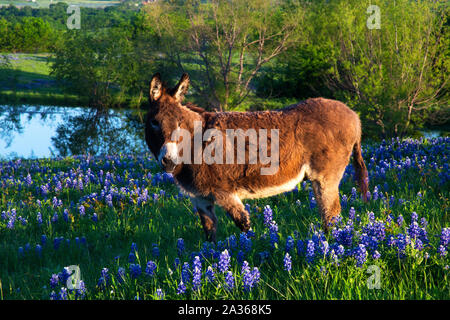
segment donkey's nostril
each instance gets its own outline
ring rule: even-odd
[[[165,166],[167,165],[168,159],[165,157],[164,156],[161,160],[161,164]]]

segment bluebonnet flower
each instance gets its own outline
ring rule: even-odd
[[[194,267],[192,283],[192,290],[195,291],[199,290],[201,286],[201,270],[197,265],[193,265],[196,267]]]
[[[43,222],[41,213],[39,211],[37,214],[37,223],[40,225],[38,226],[42,225]]]
[[[285,252],[290,253],[294,246],[294,238],[293,240],[292,236],[288,236],[286,240]]]
[[[47,236],[46,235],[42,235],[41,238],[41,242],[42,246],[45,246],[47,241]]]
[[[94,222],[98,222],[98,218],[97,213],[94,212],[92,217],[92,221]]]
[[[28,187],[29,186],[32,184],[32,179],[30,173],[28,173],[26,178],[25,181]]]
[[[302,255],[304,253],[305,245],[303,241],[299,239],[298,241],[297,239],[296,250],[297,248],[297,253],[298,255]]]
[[[315,246],[313,241],[312,240],[308,240],[307,246],[306,257],[308,263],[312,263],[314,261],[315,251]]]
[[[158,288],[156,291],[156,296],[159,300],[163,300],[165,295],[161,288]]]
[[[36,244],[36,245],[35,249],[38,256],[41,256],[42,252],[42,246],[40,244]]]
[[[52,222],[55,223],[58,221],[58,216],[57,212],[54,212],[54,214],[51,219]]]
[[[181,275],[182,277],[182,282],[189,283],[190,277],[190,268],[188,263],[186,262],[185,262],[182,267]]]
[[[97,285],[100,290],[104,290],[108,285],[110,281],[110,278],[109,271],[107,268],[103,268],[101,272],[101,275],[97,283]]]
[[[62,237],[55,237],[53,241],[54,250],[58,250],[60,246],[61,242],[65,239]]]
[[[54,292],[56,291],[52,291],[50,295],[50,300],[59,300],[59,295]]]
[[[404,219],[402,215],[400,214],[397,219],[397,224],[400,226],[402,226],[404,221]]]
[[[145,273],[148,276],[153,276],[156,269],[157,269],[157,265],[152,261],[148,261],[146,266]]]
[[[182,280],[181,280],[177,288],[177,292],[175,293],[179,294],[177,295],[184,294],[186,290],[186,286],[184,284]]]
[[[424,246],[422,240],[420,238],[416,238],[418,239],[415,239],[415,247],[414,245],[415,249],[416,249],[420,251],[423,250]]]
[[[269,205],[266,205],[264,208],[263,214],[264,218],[264,225],[268,227],[272,222],[273,218],[273,212]]]
[[[447,247],[449,245],[450,241],[450,228],[442,228],[440,238],[440,245]]]
[[[193,265],[193,269],[197,268],[196,267],[201,271],[202,267],[202,264],[199,256],[196,255],[194,258]]]
[[[410,238],[414,239],[418,237],[419,237],[420,233],[420,229],[419,225],[416,221],[416,219],[413,219],[413,220],[408,228],[407,232],[410,237]]]
[[[356,209],[355,211],[354,207],[351,207],[349,211],[349,217],[352,221],[353,220],[355,219]]]
[[[223,273],[227,271],[229,269],[230,265],[231,258],[229,254],[227,249],[226,249],[221,253],[219,263],[219,271]]]
[[[209,282],[214,282],[215,280],[215,273],[212,267],[210,266],[209,265],[205,273],[206,279],[208,279]]]
[[[86,293],[86,289],[85,284],[83,280],[80,280],[78,284],[79,284],[78,287],[75,292],[75,299],[79,299],[77,298],[83,299]]]
[[[243,233],[240,234],[239,242],[241,249],[246,253],[250,251],[252,246],[252,241],[248,235],[249,234]]]
[[[139,277],[141,273],[141,266],[138,264],[130,264],[130,268],[129,266],[130,272],[130,277],[134,279]]]
[[[159,248],[157,245],[158,244],[153,244],[152,253],[152,254],[155,258],[159,257],[160,253]]]
[[[67,209],[64,209],[63,214],[63,218],[65,222],[69,222],[69,213]]]
[[[345,208],[347,207],[348,199],[346,195],[344,193],[341,198],[341,205],[344,209]]]
[[[357,248],[355,249],[354,256],[356,260],[356,266],[358,267],[362,267],[362,266],[366,261],[367,255],[367,251],[364,245],[363,244],[359,244]]]
[[[117,273],[117,279],[119,283],[123,283],[125,280],[125,269],[123,267],[119,267]]]
[[[225,288],[229,290],[232,290],[234,287],[234,277],[231,271],[228,271],[225,276]]]
[[[341,228],[334,228],[332,231],[332,236],[335,238],[336,242],[345,246],[350,246],[352,245],[353,233],[353,227],[350,225],[346,225],[345,227]]]
[[[292,268],[292,264],[291,255],[290,257],[289,253],[286,253],[283,261],[284,265],[284,270],[285,270],[289,272],[290,272]]]
[[[173,265],[174,269],[176,269],[181,262],[179,258],[177,257],[175,257]]]
[[[278,230],[278,226],[275,221],[272,221],[269,226],[269,234],[271,247],[274,248],[276,243],[278,243],[279,239]]]
[[[351,201],[354,201],[356,199],[357,195],[357,191],[355,187],[352,187],[351,194]]]
[[[59,300],[67,300],[68,298],[68,293],[66,288],[64,287],[63,286],[60,290],[59,296]]]
[[[79,209],[79,213],[81,217],[82,215],[82,218],[85,214],[85,209],[84,205],[80,205]]]
[[[134,263],[136,259],[136,256],[134,252],[130,252],[128,258],[128,262],[130,263]]]
[[[440,256],[443,257],[447,255],[447,251],[445,247],[442,245],[441,244],[438,248],[438,250],[437,250]]]
[[[185,249],[184,242],[185,241],[181,238],[178,238],[177,241],[177,252],[179,256],[182,256]]]
[[[412,221],[417,221],[418,217],[417,213],[416,212],[412,212],[411,217]]]
[[[381,256],[381,254],[376,250],[375,250],[372,256],[374,260],[375,259],[376,260],[380,258]]]
[[[389,225],[392,223],[393,219],[392,215],[390,213],[386,218],[386,223]]]
[[[58,284],[59,282],[59,278],[57,274],[52,274],[51,278],[50,279],[50,284],[51,288],[55,288]]]

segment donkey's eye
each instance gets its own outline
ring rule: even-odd
[[[151,125],[155,130],[159,130],[160,128],[159,122],[155,120],[153,120],[151,121]]]

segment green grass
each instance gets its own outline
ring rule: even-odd
[[[82,157],[58,159],[24,160],[0,163],[2,192],[0,198],[0,211],[10,212],[14,208],[17,214],[14,228],[7,228],[8,220],[0,217],[0,299],[49,299],[52,290],[58,293],[64,283],[50,289],[49,278],[66,266],[78,265],[87,289],[85,299],[154,299],[156,290],[162,288],[166,299],[449,299],[448,272],[449,257],[437,254],[441,229],[449,226],[448,210],[449,206],[448,180],[444,185],[440,179],[449,155],[449,140],[440,140],[439,152],[426,139],[416,150],[402,151],[401,156],[391,155],[398,161],[417,155],[418,164],[425,154],[430,160],[420,167],[414,165],[408,169],[391,168],[387,170],[386,177],[378,178],[369,160],[372,191],[375,185],[380,186],[387,199],[394,195],[396,201],[392,204],[377,199],[364,204],[359,198],[351,203],[357,214],[355,221],[355,237],[361,236],[362,230],[368,223],[368,212],[374,212],[376,221],[386,221],[388,215],[393,214],[394,222],[386,226],[386,235],[407,234],[412,211],[428,221],[426,228],[430,242],[423,250],[416,250],[413,245],[408,246],[403,257],[384,243],[380,243],[381,258],[375,260],[370,254],[363,266],[358,267],[354,257],[343,259],[337,264],[328,258],[319,257],[312,263],[308,263],[304,255],[292,251],[292,271],[283,270],[284,246],[288,236],[305,241],[314,237],[311,226],[320,232],[320,220],[316,208],[311,208],[309,202],[309,183],[304,189],[270,198],[247,201],[251,208],[252,227],[255,234],[251,249],[245,256],[251,268],[258,267],[261,273],[261,281],[250,293],[242,290],[241,268],[234,249],[231,261],[231,270],[235,277],[235,288],[231,290],[224,289],[224,275],[217,272],[214,284],[203,281],[200,291],[192,291],[189,282],[187,292],[181,296],[176,293],[181,275],[181,266],[174,267],[174,261],[177,256],[177,238],[184,238],[186,249],[180,260],[192,264],[192,257],[199,254],[204,244],[204,237],[200,221],[187,198],[177,198],[178,190],[173,183],[152,181],[159,170],[158,166],[146,156],[113,156],[93,158]],[[217,237],[220,242],[215,249],[221,252],[232,234],[239,240],[239,231],[221,208],[216,208],[219,228]],[[273,210],[273,219],[277,222],[279,241],[272,249],[263,220],[263,209],[268,204]],[[137,244],[136,261],[142,268],[142,274],[135,280],[130,275],[128,258],[132,242]],[[381,273],[381,289],[369,289],[367,283],[371,274],[367,272],[370,265],[379,266]],[[110,275],[107,291],[98,286],[101,270],[106,267]],[[111,189],[122,196],[114,198],[112,208],[101,195],[103,191]],[[352,178],[348,176],[341,185],[341,193],[349,196],[354,185]],[[149,259],[157,264],[156,276],[144,276],[144,270]],[[125,283],[119,283],[116,275],[119,267],[126,268]],[[34,249],[40,242],[43,234],[49,239],[39,255]],[[148,189],[149,199],[140,204],[137,199],[144,189]],[[207,256],[202,266],[203,272],[217,260]],[[65,238],[58,249],[53,248],[53,240],[58,237]],[[348,223],[349,207],[342,209],[343,223]],[[62,201],[62,207],[52,207],[53,196]],[[46,195],[42,194],[41,187],[48,183],[51,191]],[[152,194],[160,194],[162,189],[166,193],[156,201],[152,200]],[[401,226],[394,221],[401,214],[406,222]],[[86,237],[86,245],[75,243],[77,238]],[[260,252],[269,252],[267,259],[260,260]],[[32,185],[25,183],[28,172],[32,178]],[[155,244],[159,249],[159,257],[152,254]],[[68,222],[63,217],[64,208],[69,211]],[[81,203],[85,208],[85,215],[81,216],[79,210]],[[42,214],[42,226],[37,221],[37,212]],[[334,241],[332,234],[325,235],[331,245]],[[27,220],[26,225],[20,224],[19,216]],[[387,150],[381,158],[390,161]],[[375,147],[364,153],[375,155]],[[62,185],[60,190],[55,190],[58,179]],[[98,216],[98,222],[92,221],[94,211]],[[104,181],[110,173],[110,186]],[[394,151],[402,148],[393,143]],[[56,212],[58,221],[51,221]],[[68,180],[76,180],[73,187]]]
[[[51,69],[51,56],[48,54],[24,54],[22,53],[10,54],[3,53],[13,58],[9,58],[10,65],[0,73],[0,103],[7,104],[36,104],[66,106],[80,105],[80,99],[75,95],[65,93],[62,88],[58,85],[54,77],[50,75]]]

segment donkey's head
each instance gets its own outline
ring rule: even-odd
[[[151,151],[160,164],[167,172],[171,172],[175,171],[177,167],[181,166],[178,145],[181,142],[174,140],[174,134],[177,130],[182,129],[193,132],[194,121],[201,121],[201,116],[195,112],[182,105],[182,101],[189,87],[189,76],[184,73],[178,84],[172,89],[167,88],[161,80],[160,74],[156,73],[153,77],[150,83],[149,94],[150,107],[147,116],[145,133],[146,141]]]

